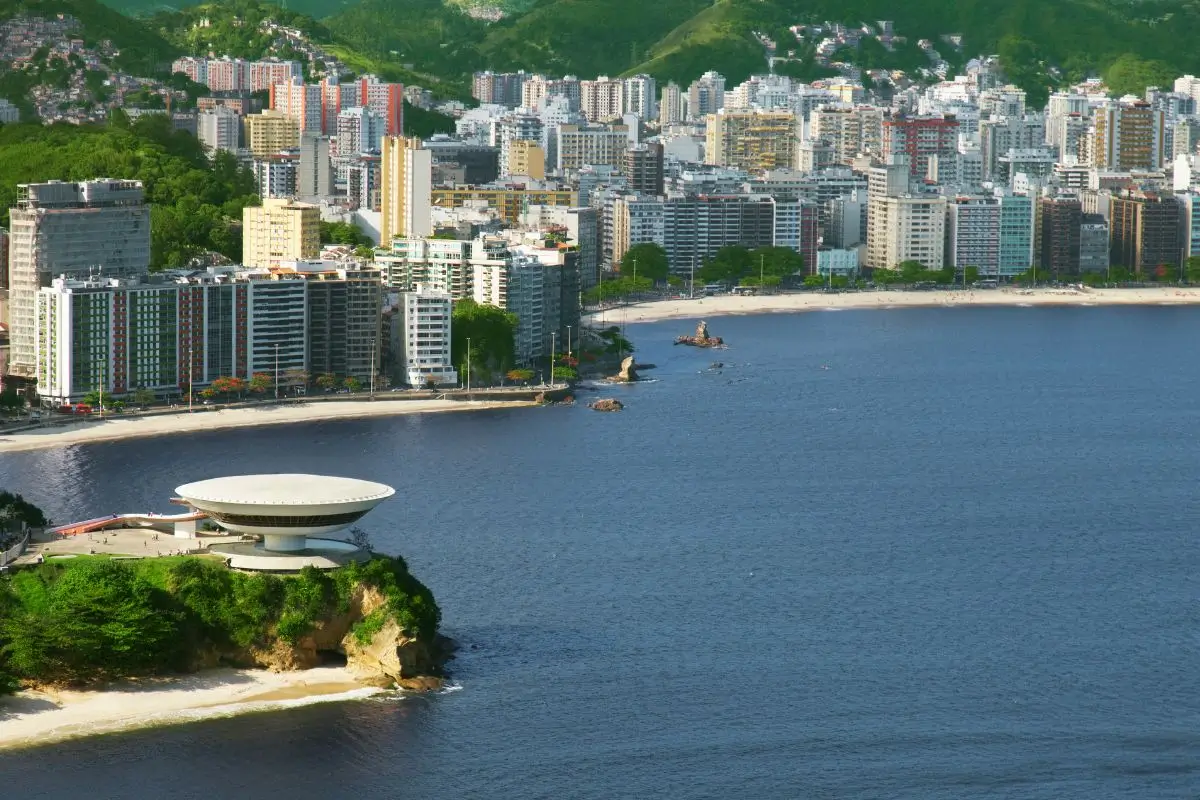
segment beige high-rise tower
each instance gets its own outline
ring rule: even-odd
[[[423,148],[422,139],[388,136],[382,142],[381,175],[381,244],[385,246],[396,236],[429,236],[432,232],[431,213],[432,165],[431,152]]]
[[[243,211],[243,263],[250,267],[274,267],[285,261],[294,261],[315,258],[320,251],[320,210],[318,206],[293,201],[289,199],[267,198],[260,207],[246,207]]]

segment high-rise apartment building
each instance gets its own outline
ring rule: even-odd
[[[1031,115],[1024,117],[1003,117],[981,120],[979,124],[980,149],[982,156],[983,180],[988,181],[994,180],[1000,171],[1000,160],[1014,150],[1030,150],[1043,147],[1045,138],[1045,128],[1044,119],[1039,115]]]
[[[219,107],[206,111],[200,112],[197,117],[197,137],[209,152],[213,154],[223,150],[233,152],[237,150],[239,146],[242,124],[242,118],[234,111],[226,107]]]
[[[736,168],[752,172],[794,167],[798,132],[796,115],[789,111],[739,111],[721,110],[708,116],[706,131],[705,163]]]
[[[472,84],[472,96],[482,104],[495,104],[513,107],[521,105],[522,89],[526,81],[530,76],[523,71],[512,73],[496,73],[488,71],[474,73]]]
[[[322,87],[318,84],[305,84],[300,79],[272,85],[269,90],[269,108],[295,120],[301,133],[310,133],[321,134],[325,132]]]
[[[185,73],[192,81],[208,86],[213,92],[255,92],[268,90],[272,85],[302,78],[302,67],[299,61],[271,59],[255,61],[225,57],[217,59],[198,57],[184,57],[172,63],[172,73]]]
[[[960,196],[948,198],[946,209],[946,241],[945,264],[960,270],[970,267],[976,268],[981,276],[998,278],[1000,259],[1000,204],[995,198],[982,196]]]
[[[92,276],[121,278],[140,275],[148,271],[150,260],[150,209],[145,205],[142,184],[137,181],[101,179],[77,183],[52,182],[18,185],[17,207],[10,209],[9,248],[10,304],[10,373],[33,378],[36,369],[35,336],[38,291],[56,277],[81,278]]]
[[[689,275],[693,266],[697,269],[723,246],[736,245],[752,248],[773,245],[775,237],[775,201],[766,195],[725,195],[670,196],[664,202],[664,245],[672,272],[684,276]]]
[[[424,149],[420,139],[389,136],[383,139],[381,166],[381,241],[386,243],[396,236],[429,236],[432,232],[431,212],[432,162],[430,150]]]
[[[637,193],[651,195],[661,195],[664,191],[664,153],[662,144],[657,142],[636,144],[625,151],[622,173],[630,190]]]
[[[705,73],[689,86],[687,100],[687,112],[690,119],[696,120],[703,119],[709,115],[715,113],[724,107],[725,86],[726,82],[723,76],[713,71]]]
[[[945,243],[946,197],[934,195],[902,195],[883,198],[871,204],[868,236],[867,267],[891,269],[906,261],[917,261],[927,269],[942,269],[944,261]]]
[[[279,154],[255,159],[253,169],[261,198],[287,198],[296,196],[298,179],[299,157],[294,154]]]
[[[398,356],[399,378],[412,387],[457,385],[459,377],[452,361],[451,351],[452,299],[450,294],[422,284],[417,284],[411,290],[400,293],[397,323],[393,329],[393,350]]]
[[[1112,265],[1125,267],[1141,278],[1153,278],[1160,269],[1170,270],[1169,274],[1176,272],[1181,261],[1181,216],[1179,204],[1174,196],[1154,192],[1129,190],[1111,197],[1109,211],[1110,237],[1110,258]]]
[[[679,85],[670,80],[662,89],[658,110],[658,122],[660,127],[665,127],[683,121],[683,94]]]
[[[343,158],[361,153],[379,150],[385,133],[384,119],[370,108],[364,107],[351,107],[338,113],[336,143],[338,156]]]
[[[379,269],[385,286],[407,292],[415,291],[418,284],[431,291],[444,293],[456,300],[472,297],[472,263],[473,245],[472,241],[418,237],[395,237],[381,244],[375,254],[375,264]]]
[[[1080,274],[1080,229],[1082,222],[1082,207],[1079,197],[1071,194],[1040,198],[1038,202],[1036,249],[1038,255],[1037,264],[1039,268],[1055,276],[1062,275],[1068,276]]]
[[[518,141],[544,142],[544,123],[537,115],[518,110],[495,121],[493,125],[492,144],[499,148],[499,172],[501,177],[506,177],[514,174],[510,162],[512,143]]]
[[[613,79],[606,76],[599,76],[596,80],[580,80],[580,110],[589,122],[607,122],[621,117],[624,110],[624,82],[620,79]]]
[[[346,83],[340,83],[332,76],[317,84],[306,84],[298,79],[270,86],[269,107],[297,120],[302,132],[314,132],[332,135],[336,132],[338,115],[345,109],[356,107],[368,108],[382,119],[386,135],[399,136],[403,129],[404,84],[380,82],[375,76],[367,75]]]
[[[291,150],[300,146],[300,129],[297,120],[278,111],[268,110],[257,114],[247,115],[244,119],[247,146],[256,158],[263,158],[277,154],[284,150]]]
[[[557,157],[556,170],[559,175],[575,174],[585,165],[597,166],[606,165],[621,169],[624,164],[624,157],[628,144],[628,128],[624,125],[588,125],[562,124],[557,127]]]
[[[381,313],[383,302],[380,272],[375,268],[316,261],[289,264],[307,283],[307,307],[308,369],[312,375],[330,374],[344,378],[356,378],[368,387],[377,375],[382,355],[380,340]]]
[[[545,179],[545,151],[538,142],[526,140],[515,140],[509,143],[509,169],[514,176],[523,176],[538,180]]]
[[[507,225],[516,225],[524,208],[534,205],[573,207],[579,204],[578,194],[574,190],[554,184],[544,185],[527,185],[523,183],[502,184],[482,186],[435,187],[431,193],[432,204],[446,208],[458,208],[468,204],[482,203],[488,207],[497,211],[500,219]]]
[[[1100,214],[1084,214],[1080,228],[1080,262],[1079,269],[1081,274],[1094,274],[1108,272],[1110,265],[1109,230],[1108,222]]]
[[[318,206],[279,198],[268,198],[259,207],[246,207],[243,211],[243,263],[249,267],[263,268],[276,267],[283,263],[316,258],[320,249],[320,211]]]
[[[1165,150],[1165,123],[1163,114],[1144,101],[1138,101],[1131,103],[1110,102],[1094,111],[1095,132],[1093,164],[1101,169],[1125,171],[1134,170],[1153,170],[1161,167]]]
[[[644,122],[649,122],[657,118],[657,82],[651,75],[641,74],[623,80],[622,103],[623,113],[636,115]]]
[[[867,106],[854,107],[838,106],[825,106],[813,110],[810,116],[810,134],[813,139],[829,143],[833,147],[836,163],[850,165],[857,156],[864,154],[879,156],[881,152],[883,109]]]
[[[921,181],[928,174],[929,156],[936,155],[949,161],[956,155],[959,123],[953,115],[930,117],[915,117],[903,115],[894,115],[884,119],[882,125],[882,150],[884,158],[900,156],[907,156],[911,178]]]
[[[299,156],[299,163],[297,175],[297,196],[305,200],[316,200],[330,196],[333,192],[333,175],[330,154],[330,137],[314,133],[305,133],[300,137]]]

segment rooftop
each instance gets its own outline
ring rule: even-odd
[[[244,505],[284,506],[293,505],[298,507],[385,500],[394,494],[394,489],[383,484],[350,478],[304,474],[261,474],[224,477],[186,484],[177,488],[176,492],[185,499]]]

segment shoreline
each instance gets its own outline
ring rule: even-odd
[[[1130,289],[1056,288],[1022,289],[1017,288],[915,291],[892,290],[850,291],[837,293],[809,292],[754,296],[721,295],[692,299],[662,300],[627,306],[617,306],[585,315],[585,320],[597,325],[603,316],[605,324],[654,322],[675,319],[694,319],[738,315],[824,311],[941,307],[981,307],[1159,305],[1175,306],[1200,304],[1200,288],[1163,287]]]
[[[149,416],[114,416],[101,420],[89,420],[63,426],[56,426],[0,436],[0,453],[17,452],[46,448],[214,430],[307,422],[416,414],[532,407],[535,403],[523,400],[490,400],[480,401],[430,399],[426,400],[355,400],[199,411]]]
[[[260,670],[213,669],[187,676],[122,682],[96,690],[26,690],[0,700],[0,751],[44,745],[69,739],[312,704],[366,698],[386,690],[363,685],[345,667],[322,667],[285,673]]]

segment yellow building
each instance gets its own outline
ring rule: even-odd
[[[282,262],[316,258],[320,250],[320,211],[318,206],[277,198],[266,198],[260,207],[246,207],[243,212],[243,262],[246,266],[265,268],[277,266]]]
[[[381,242],[386,243],[396,236],[431,236],[430,194],[432,183],[432,155],[418,137],[385,136],[382,141],[380,191],[381,205]]]
[[[256,158],[264,158],[278,153],[283,150],[299,148],[300,132],[297,120],[278,111],[269,110],[256,114],[246,116],[244,120],[247,145]]]
[[[527,206],[536,205],[573,207],[577,205],[578,194],[570,189],[531,189],[500,187],[438,187],[433,189],[431,197],[433,205],[446,208],[459,208],[471,202],[484,202],[489,208],[496,209],[504,222],[514,226],[518,224],[522,212]]]
[[[791,111],[721,110],[707,117],[705,162],[709,164],[732,167],[753,172],[794,167],[798,137],[798,120]]]
[[[526,140],[515,140],[509,143],[509,174],[514,175],[525,176],[537,180],[543,180],[545,176],[545,154],[543,148],[534,141]]]

